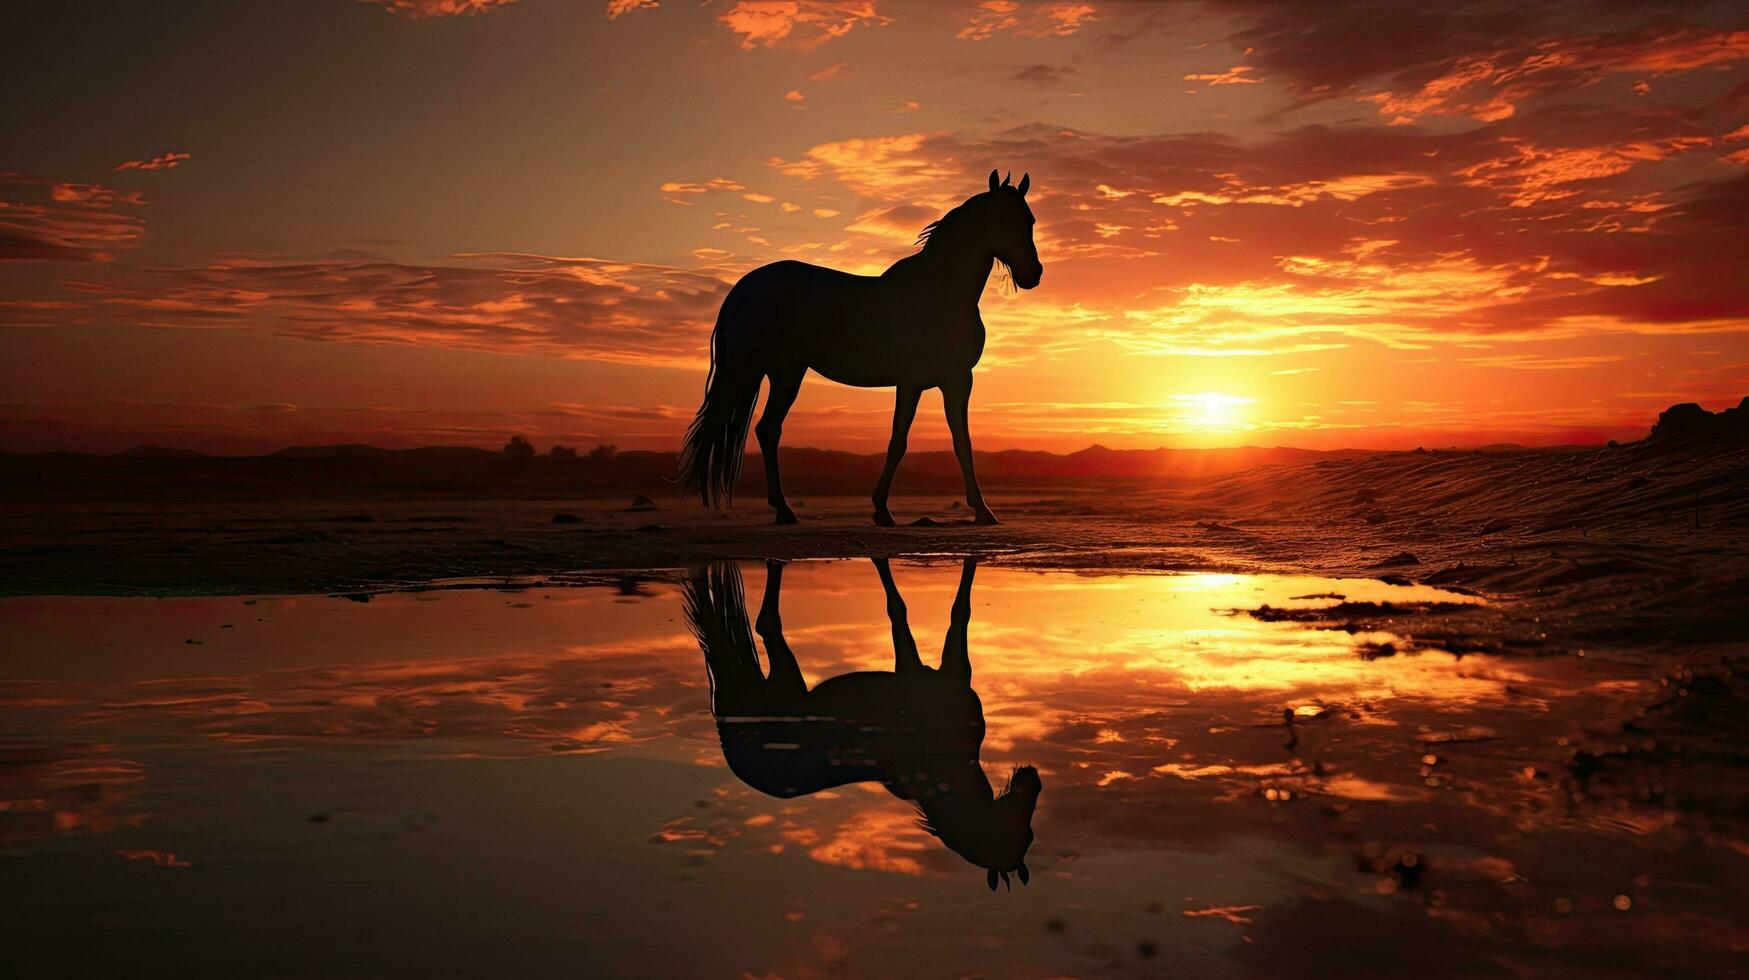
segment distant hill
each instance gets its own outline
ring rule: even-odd
[[[0,500],[39,501],[184,498],[194,500],[229,499],[461,498],[673,495],[676,454],[629,450],[604,457],[511,459],[502,453],[470,447],[379,448],[364,445],[292,446],[265,456],[229,457],[158,447],[141,447],[112,456],[66,453],[0,455]],[[1323,452],[1289,448],[1260,448],[1116,450],[1096,445],[1069,455],[1019,449],[975,454],[981,482],[989,489],[1040,486],[1099,479],[1178,478],[1220,475],[1268,465],[1288,465],[1362,455],[1359,451]],[[785,481],[791,495],[869,493],[880,471],[884,456],[804,448],[782,450]],[[899,492],[956,492],[962,489],[957,459],[948,450],[909,453],[894,488]],[[748,454],[737,495],[756,502],[764,493],[763,467],[758,454]]]

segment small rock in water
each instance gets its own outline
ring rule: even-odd
[[[658,506],[650,497],[642,495],[637,495],[632,500],[629,506],[626,508],[627,512],[640,512],[657,510]]]
[[[1401,552],[1374,563],[1372,567],[1377,568],[1395,567],[1419,565],[1420,561],[1415,554],[1407,552]]]
[[[577,524],[582,523],[583,518],[577,514],[565,512],[559,512],[554,514],[551,520],[551,524]]]

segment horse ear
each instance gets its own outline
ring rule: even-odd
[[[989,190],[994,191],[1000,187],[999,176],[999,172],[994,168],[989,175]]]
[[[994,868],[987,871],[987,883],[989,888],[992,892],[996,891],[998,877],[998,873]]]
[[[1019,864],[1017,871],[1020,879],[1024,885],[1029,884],[1030,874],[1028,869],[1024,862]]]
[[[1017,188],[1023,198],[1026,194],[1030,185],[1030,178],[1029,174],[1023,174],[1023,177]]]
[[[1002,182],[1002,186],[1010,186],[1012,181],[1012,175],[1010,170],[1004,177]]]

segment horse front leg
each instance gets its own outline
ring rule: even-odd
[[[895,673],[902,674],[922,671],[923,667],[915,641],[909,628],[907,609],[892,577],[888,560],[884,558],[872,558],[873,563],[881,580],[886,599],[886,608],[890,623],[895,657]]]
[[[942,391],[946,420],[951,432],[954,449],[964,479],[967,504],[974,510],[976,524],[993,525],[1000,523],[987,506],[976,478],[968,422],[968,410],[973,378],[969,371],[962,378],[942,386]]]
[[[891,527],[895,523],[888,508],[888,501],[891,485],[899,463],[906,451],[908,435],[921,394],[921,388],[899,386],[897,390],[891,436],[883,469],[872,497],[875,509],[874,521],[877,525]]]
[[[966,557],[962,563],[962,571],[956,596],[950,611],[950,624],[943,646],[940,664],[940,673],[968,686],[972,678],[968,646],[968,633],[971,614],[971,594],[977,563],[976,557]]]

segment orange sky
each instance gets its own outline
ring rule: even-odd
[[[231,453],[323,442],[497,445],[513,431],[550,443],[672,449],[699,399],[714,309],[739,273],[782,257],[873,273],[910,251],[918,229],[981,188],[991,167],[1031,174],[1044,286],[1015,296],[993,286],[982,303],[990,337],[971,410],[978,448],[1262,444],[1378,447],[1635,438],[1668,403],[1733,404],[1749,390],[1749,289],[1741,241],[1749,216],[1749,4],[1460,2],[1431,10],[1387,2],[897,2],[315,0],[298,4],[53,4],[20,13],[0,75],[16,99],[0,126],[0,448],[114,451],[147,442]],[[786,427],[786,443],[872,451],[884,446],[892,393],[848,389],[810,378]],[[911,445],[936,449],[947,439],[931,394]]]

